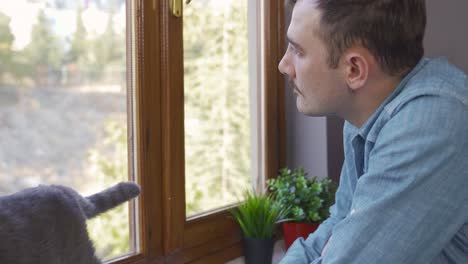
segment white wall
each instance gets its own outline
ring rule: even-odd
[[[425,40],[425,48],[427,56],[446,56],[452,62],[468,73],[468,0],[449,0],[445,1],[437,0],[426,0],[428,21]],[[316,175],[320,177],[328,176],[326,143],[327,139],[326,134],[326,123],[325,118],[318,118],[306,117],[296,111],[295,98],[289,88],[286,86],[286,113],[287,145],[287,165],[292,167],[303,166],[312,175]]]
[[[300,167],[304,167],[310,176],[317,176],[321,178],[327,176],[327,172],[326,127],[326,122],[324,117],[307,117],[297,111],[295,97],[287,86],[286,89],[286,131],[287,137],[286,141],[287,147],[287,165],[293,168]]]

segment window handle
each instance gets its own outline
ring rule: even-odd
[[[182,15],[182,0],[169,0],[169,6],[171,11],[173,15],[177,17],[181,17]]]

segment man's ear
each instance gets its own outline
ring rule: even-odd
[[[365,55],[358,51],[352,51],[352,50],[344,54],[343,59],[344,68],[345,80],[349,88],[353,91],[357,91],[361,88],[364,87],[368,80],[370,63],[368,59]]]

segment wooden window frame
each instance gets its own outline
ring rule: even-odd
[[[139,253],[111,262],[120,264],[129,263],[135,264],[158,263],[222,263],[241,255],[240,232],[237,226],[228,216],[225,210],[186,222],[185,211],[184,161],[184,141],[183,78],[173,78],[183,72],[182,34],[182,19],[175,17],[169,12],[169,0],[136,0],[135,6],[136,62],[135,69],[136,99],[136,150],[137,160],[135,166],[142,191],[139,200]],[[284,80],[276,67],[284,52],[284,25],[283,2],[264,0],[264,16],[265,71],[263,75],[265,87],[264,100],[265,154],[265,178],[274,177],[280,167],[284,166],[285,154]]]

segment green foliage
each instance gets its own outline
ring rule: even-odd
[[[105,32],[91,42],[92,46],[89,47],[92,54],[91,59],[87,67],[87,71],[91,74],[90,76],[92,80],[98,80],[102,78],[105,71],[116,67],[125,70],[125,61],[126,55],[125,31],[118,35],[114,28],[114,11],[110,10],[109,16],[107,22]]]
[[[60,70],[63,53],[62,46],[59,40],[53,31],[51,21],[46,17],[45,12],[42,10],[38,13],[37,22],[33,27],[31,33],[31,41],[26,48],[26,53],[30,63],[34,67],[36,83],[41,84],[41,80],[47,76],[53,74],[57,74]]]
[[[18,81],[25,76],[31,73],[29,64],[23,52],[17,52],[12,49],[12,45],[14,40],[14,36],[11,31],[9,26],[10,18],[6,15],[0,12],[0,83],[4,83],[4,77],[8,74],[12,77]]]
[[[76,30],[66,40],[62,39],[54,32],[52,21],[46,14],[44,10],[40,10],[31,31],[31,41],[23,50],[17,51],[11,49],[14,38],[9,26],[9,17],[4,14],[0,14],[0,80],[8,72],[17,82],[23,79],[34,80],[36,85],[41,86],[59,84],[78,84],[90,82],[106,82],[121,83],[125,77],[126,55],[126,32],[115,32],[114,27],[115,10],[120,6],[122,1],[108,1],[106,9],[109,15],[105,32],[99,35],[89,36],[82,19],[83,8],[79,4],[76,13]],[[68,41],[69,45],[63,45]]]
[[[234,202],[250,184],[251,178],[250,161],[250,116],[248,71],[247,8],[247,0],[231,1],[202,0],[191,2],[184,11],[184,93],[185,109],[186,205],[187,216]]]
[[[272,238],[276,231],[276,226],[277,222],[283,219],[287,213],[287,209],[274,200],[270,195],[262,194],[257,194],[247,190],[244,195],[244,201],[236,208],[229,210],[239,225],[245,237],[263,239]]]
[[[12,51],[11,47],[14,40],[14,36],[11,32],[9,25],[10,21],[10,18],[6,15],[0,12],[0,33],[1,31],[0,38],[0,80],[1,78],[2,73],[7,72],[11,62],[12,55]]]
[[[315,176],[309,179],[303,168],[293,169],[284,168],[280,170],[277,178],[268,180],[267,185],[274,198],[285,208],[290,208],[287,218],[293,221],[302,222],[323,222],[329,215],[329,207],[333,204],[336,190],[336,185],[330,179],[326,178],[318,181]]]
[[[335,196],[337,189],[337,185],[328,178],[325,178],[320,181],[320,183],[322,186],[322,191],[320,195],[320,196],[322,200],[322,205],[319,211],[319,213],[321,220],[319,221],[323,221],[325,220],[329,217],[330,213],[329,209],[335,202]]]
[[[70,48],[67,53],[65,57],[65,63],[77,63],[81,67],[85,67],[86,63],[87,55],[87,51],[89,47],[89,44],[87,40],[87,34],[82,18],[83,9],[80,5],[76,12],[76,28],[74,32],[70,41]]]
[[[107,120],[105,127],[106,138],[103,142],[108,151],[94,149],[90,151],[89,160],[91,166],[95,168],[92,186],[96,188],[103,189],[111,186],[119,182],[128,180],[127,141],[127,131],[125,126],[118,122],[111,120]],[[88,231],[95,245],[97,254],[103,259],[107,259],[127,253],[130,249],[129,238],[129,223],[128,204],[124,204],[108,212],[88,221]]]

